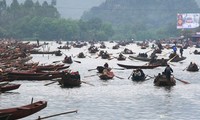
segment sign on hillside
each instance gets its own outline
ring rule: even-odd
[[[185,13],[183,14],[177,14],[177,29],[184,29],[191,28],[195,28],[199,27],[200,14],[198,13]]]

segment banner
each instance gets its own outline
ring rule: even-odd
[[[177,14],[177,29],[184,29],[187,28],[185,29],[190,28],[195,28],[199,27],[200,14],[198,13],[187,13],[185,14]]]

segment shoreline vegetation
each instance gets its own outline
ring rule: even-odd
[[[138,4],[133,4],[135,0],[126,2],[122,1],[109,2],[107,1],[101,5],[97,7],[98,9],[93,8],[88,12],[85,13],[80,20],[65,19],[61,18],[60,14],[54,4],[50,4],[45,1],[41,4],[37,1],[36,3],[31,0],[27,0],[23,3],[19,4],[18,0],[14,0],[8,7],[6,0],[2,0],[0,3],[0,38],[10,38],[28,40],[57,40],[74,41],[81,40],[85,41],[90,40],[104,41],[109,40],[134,40],[157,39],[161,39],[179,36],[181,35],[188,36],[194,32],[199,30],[199,28],[192,30],[176,30],[176,17],[177,13],[185,13],[189,11],[192,13],[196,13],[199,9],[198,5],[194,0],[186,1],[175,1],[180,3],[176,4],[171,1],[164,1],[158,4],[159,3],[155,1],[151,1],[151,4],[144,4],[143,6],[145,9],[140,10]],[[120,7],[117,9],[113,7],[118,4],[126,7],[126,10]],[[162,6],[162,4],[173,4],[177,6]],[[155,11],[153,11],[150,9],[152,7],[159,9]],[[104,6],[105,8],[109,7],[108,11],[103,10]],[[162,11],[166,9],[170,9],[167,11]],[[194,6],[193,7],[192,11],[190,6]],[[141,3],[145,1],[140,1]]]

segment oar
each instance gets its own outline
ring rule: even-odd
[[[114,75],[116,77],[120,79],[124,79],[124,78]]]
[[[94,69],[89,69],[88,71],[96,70],[96,68]]]
[[[92,86],[96,86],[95,85],[85,81],[81,81],[81,83],[84,83]]]
[[[133,74],[133,71],[128,78],[129,80],[130,78]]]
[[[74,62],[81,63],[81,61],[74,60]]]
[[[179,81],[184,83],[185,84],[191,84],[188,82],[174,77],[175,79]]]
[[[75,113],[76,111],[76,114],[78,110],[71,110],[73,111],[69,111],[65,112],[52,115],[51,115],[44,117],[40,117],[39,115],[38,119],[35,120],[41,120],[53,117],[62,115],[71,113]]]
[[[167,63],[172,61],[177,55],[176,53],[176,55],[167,61]]]
[[[120,70],[124,70],[126,69],[120,68],[113,68],[112,69]]]
[[[144,53],[147,53],[153,50],[152,48],[151,50],[150,50]]]
[[[58,60],[56,61],[51,62],[53,63],[57,63],[61,61],[62,60]]]
[[[155,77],[154,75],[154,77],[147,75],[146,76],[150,78],[144,80],[146,81],[152,79],[156,78]]]
[[[54,83],[58,82],[59,81],[55,81],[48,83],[43,86],[47,86]]]
[[[187,67],[182,70],[183,71],[184,71],[189,67]]]
[[[98,74],[94,74],[96,75],[84,76],[84,78],[95,76]]]

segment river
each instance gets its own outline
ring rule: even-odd
[[[78,110],[78,113],[67,114],[47,119],[50,120],[200,120],[200,89],[199,72],[194,72],[182,71],[188,66],[190,62],[195,62],[199,65],[200,56],[189,53],[197,48],[184,49],[183,56],[188,58],[182,62],[172,63],[171,67],[174,69],[174,76],[180,79],[192,83],[190,84],[185,84],[179,81],[176,81],[176,86],[169,88],[159,87],[153,86],[153,79],[139,83],[134,82],[129,79],[128,78],[132,71],[131,69],[119,70],[113,69],[113,72],[118,76],[125,78],[126,79],[120,79],[115,76],[113,80],[104,81],[100,80],[98,76],[84,78],[84,76],[94,75],[97,71],[88,71],[88,69],[94,69],[99,65],[103,65],[106,61],[111,68],[120,68],[116,63],[139,65],[143,65],[146,63],[135,60],[117,61],[116,59],[106,60],[99,58],[94,58],[98,55],[90,55],[87,51],[88,46],[80,48],[73,48],[69,50],[61,50],[67,55],[76,55],[80,52],[84,51],[87,55],[92,56],[82,59],[74,57],[73,60],[81,61],[81,63],[74,62],[69,68],[73,71],[79,71],[82,80],[93,84],[94,86],[82,83],[81,87],[71,88],[61,88],[57,83],[46,86],[43,85],[52,81],[15,81],[12,83],[20,83],[21,85],[19,89],[10,92],[2,93],[0,96],[0,108],[16,107],[31,103],[31,98],[35,101],[44,100],[48,101],[48,104],[46,108],[30,116],[22,119],[25,120],[32,120],[37,119],[39,115],[42,117],[58,113],[60,113],[72,110]],[[110,43],[106,42],[106,50],[114,56],[118,56],[117,53],[121,52],[124,48],[128,48],[136,52],[136,54],[148,51],[150,48],[141,50],[136,44],[132,44],[122,47],[117,50],[113,50],[112,47],[116,43]],[[63,60],[64,56],[44,55],[32,55],[34,59],[30,60],[42,64],[52,64],[52,61]],[[164,70],[164,67],[158,67],[154,69],[145,69],[143,70],[145,74],[152,76],[156,75]],[[56,49],[59,45],[54,42],[48,42],[50,43],[48,47],[43,49],[57,50]],[[173,51],[165,49],[163,54],[169,52]],[[166,57],[168,56],[163,56],[159,55],[159,57]]]

